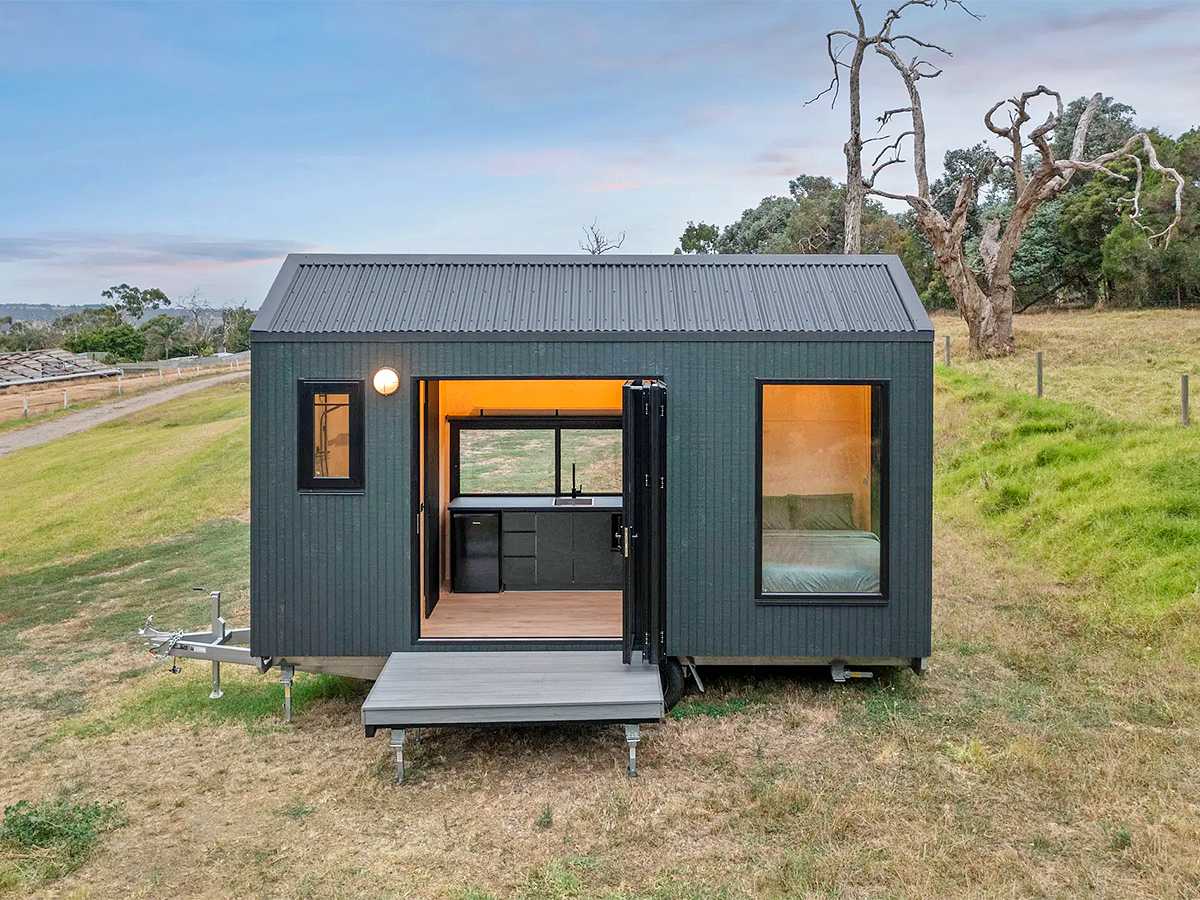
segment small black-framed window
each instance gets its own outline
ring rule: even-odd
[[[756,600],[762,604],[819,603],[883,604],[888,597],[888,429],[888,382],[868,380],[757,380],[756,384],[756,561]]]
[[[363,491],[365,486],[364,445],[364,381],[320,381],[310,380],[298,382],[298,488],[302,491]]]

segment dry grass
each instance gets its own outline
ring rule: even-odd
[[[429,730],[410,752],[410,783],[396,787],[385,739],[365,740],[357,721],[357,697],[310,700],[286,728],[275,711],[243,722],[205,719],[207,672],[194,662],[173,677],[128,644],[100,647],[108,655],[56,671],[36,665],[56,648],[46,630],[21,635],[32,646],[2,663],[6,683],[19,699],[77,689],[69,709],[29,703],[0,712],[3,730],[25,738],[5,745],[0,802],[59,795],[120,804],[131,824],[103,838],[101,851],[80,871],[50,886],[23,885],[29,896],[493,897],[692,896],[880,897],[1195,896],[1200,890],[1200,754],[1196,739],[1200,698],[1192,669],[1167,651],[1147,652],[1098,641],[1062,615],[1073,594],[1013,560],[1004,544],[955,531],[939,521],[935,666],[923,681],[903,671],[872,684],[833,688],[824,672],[710,672],[707,705],[719,714],[687,716],[647,729],[636,782],[624,777],[624,744],[616,727]],[[146,714],[145,698],[164,691],[193,698],[166,721]],[[226,673],[231,690],[278,696],[279,689],[250,672]]]
[[[1003,360],[973,361],[967,355],[967,330],[960,317],[947,315],[934,316],[936,361],[943,361],[943,335],[951,335],[953,366],[985,377],[998,384],[1032,393],[1036,390],[1036,352],[1044,352],[1044,396],[1087,405],[1120,419],[1150,424],[1167,424],[1180,421],[1180,374],[1188,373],[1192,382],[1193,418],[1197,418],[1200,394],[1200,310],[1151,310],[1145,311],[1047,313],[1015,317],[1016,356]]]

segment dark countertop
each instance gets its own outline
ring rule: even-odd
[[[523,510],[586,511],[591,510],[620,511],[624,508],[621,496],[594,496],[592,505],[554,505],[555,497],[541,496],[511,496],[481,497],[458,497],[450,501],[449,506],[450,511],[470,511]]]

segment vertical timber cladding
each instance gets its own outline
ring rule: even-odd
[[[414,377],[664,377],[670,392],[667,451],[667,651],[668,655],[747,656],[923,656],[929,653],[932,463],[932,357],[929,340],[813,341],[674,340],[661,341],[448,341],[428,342],[255,341],[252,435],[252,652],[261,655],[383,655],[396,650],[438,648],[413,642],[412,581],[412,425]],[[755,602],[755,379],[882,379],[890,382],[889,595],[886,605],[760,605]],[[296,384],[301,378],[362,378],[366,383],[366,489],[361,495],[301,495],[295,488]],[[382,398],[369,387],[373,372],[387,364],[401,375],[401,390]]]

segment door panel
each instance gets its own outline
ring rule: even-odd
[[[623,659],[630,663],[634,651],[640,649],[646,662],[657,663],[664,644],[665,564],[666,387],[660,382],[639,380],[626,383],[623,389],[623,496],[624,510],[622,545],[625,565],[624,596]]]

